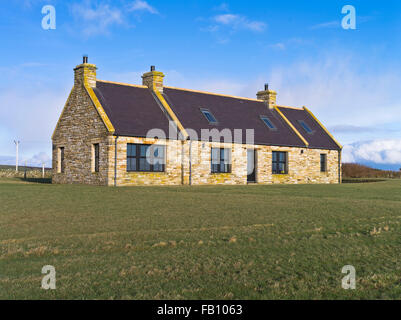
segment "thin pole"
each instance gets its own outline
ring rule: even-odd
[[[14,140],[14,142],[16,146],[16,172],[18,172],[18,168],[19,156],[19,145],[20,141]]]
[[[118,145],[117,141],[119,137],[118,134],[115,139],[115,155],[114,172],[114,186],[117,187],[117,151]]]
[[[42,177],[44,180],[45,176],[45,165],[46,164],[42,163]]]
[[[192,185],[192,140],[189,140],[189,185]]]

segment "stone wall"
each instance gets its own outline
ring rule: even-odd
[[[117,186],[136,185],[179,185],[183,183],[183,176],[181,164],[183,152],[182,153],[183,143],[178,140],[167,140],[130,137],[118,137],[117,142]],[[127,172],[127,143],[144,144],[151,144],[166,145],[166,161],[165,172]],[[109,148],[108,179],[109,185],[114,185],[115,167],[115,137],[109,137]]]
[[[23,178],[25,175],[25,170],[21,167],[17,173],[14,169],[0,169],[0,177],[11,178]],[[31,169],[27,169],[26,174],[27,178],[42,178],[42,169],[39,168],[35,169],[29,168]],[[44,177],[47,178],[51,178],[52,176],[52,170],[46,169],[45,168],[45,173]]]
[[[92,102],[85,88],[82,84],[77,84],[73,89],[62,113],[53,137],[53,183],[73,183],[103,185],[107,185],[108,163],[108,131]],[[99,142],[100,168],[99,172],[92,172],[92,145]],[[60,173],[58,169],[58,151],[60,147],[64,147],[65,168],[64,173]]]
[[[192,162],[192,180],[193,184],[247,184],[247,149],[256,149],[256,182],[261,184],[280,183],[289,183],[293,184],[302,183],[339,183],[339,178],[338,151],[300,148],[245,145],[213,143],[209,142],[192,142],[193,153]],[[232,156],[232,173],[211,173],[211,147],[231,148]],[[288,152],[288,174],[272,174],[272,151],[281,151]],[[320,154],[327,154],[327,172],[320,172]]]
[[[256,182],[261,184],[284,183],[296,184],[301,183],[339,183],[338,151],[300,148],[263,146],[243,145],[193,141],[191,156],[192,185],[223,184],[247,184],[247,149],[256,149]],[[126,137],[119,137],[117,141],[117,182],[117,186],[140,185],[172,185],[189,184],[189,141],[161,140]],[[127,143],[154,144],[166,145],[166,165],[165,172],[127,172]],[[231,148],[232,169],[231,173],[211,173],[211,147]],[[283,151],[288,152],[288,174],[272,174],[272,151]],[[114,185],[114,179],[115,169],[114,165],[115,149],[115,137],[109,137],[108,185]],[[320,157],[322,153],[327,154],[327,172],[320,172]]]

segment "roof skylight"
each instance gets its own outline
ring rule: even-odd
[[[205,117],[208,121],[208,122],[212,124],[216,124],[217,122],[216,118],[214,116],[209,110],[205,109],[201,109],[201,111]]]
[[[260,116],[260,118],[270,130],[276,130],[276,128],[269,118],[265,116]]]
[[[300,124],[306,132],[310,134],[314,132],[313,131],[304,121],[300,120],[299,121]]]

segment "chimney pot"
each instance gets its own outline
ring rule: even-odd
[[[88,62],[88,57],[87,55],[83,55],[83,63],[79,65],[74,68],[74,86],[77,87],[84,85],[85,86],[95,88],[96,86],[96,71],[97,69],[96,65],[90,64]]]
[[[146,86],[152,90],[157,91],[158,91],[163,94],[163,80],[164,76],[163,72],[155,71],[155,66],[151,66],[150,71],[142,75],[143,82],[142,82],[144,86]]]
[[[269,89],[268,83],[265,83],[263,92],[262,90],[257,93],[257,99],[265,102],[267,105],[269,109],[273,109],[276,104],[276,97],[277,93],[274,91]]]

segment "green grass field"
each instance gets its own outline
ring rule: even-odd
[[[162,187],[140,187],[120,188],[41,184],[12,179],[0,179],[0,299],[7,299],[366,299],[399,299],[401,295],[401,181],[397,180],[363,184],[323,185],[302,185]],[[44,265],[54,265],[57,273],[57,290],[41,290],[41,270]],[[356,268],[356,290],[345,290],[341,288],[342,267],[349,264]]]

